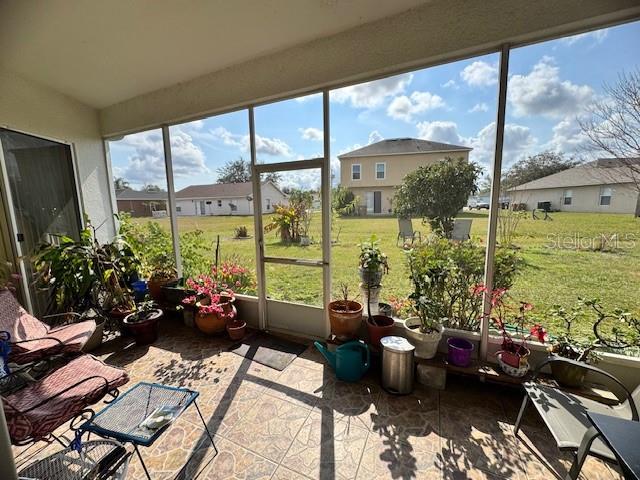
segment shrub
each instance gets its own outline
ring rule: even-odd
[[[239,239],[240,238],[248,238],[249,236],[247,227],[243,225],[239,226],[234,229],[234,237]]]
[[[414,290],[409,297],[413,302],[416,309],[426,321],[438,321],[447,327],[468,330],[477,330],[480,324],[483,304],[482,297],[476,294],[477,288],[482,287],[484,276],[484,248],[472,242],[454,242],[441,238],[434,238],[408,251],[408,266]],[[514,250],[499,247],[496,251],[494,280],[495,288],[510,288],[522,265],[522,261]]]
[[[270,223],[264,226],[264,231],[268,233],[275,230],[278,232],[282,242],[289,243],[299,241],[301,235],[307,235],[311,219],[311,208],[313,201],[313,196],[311,192],[293,189],[289,195],[289,206],[277,205],[274,208],[274,214]]]
[[[340,216],[349,216],[357,214],[358,197],[349,189],[341,185],[340,185],[333,189],[332,196],[332,209]]]
[[[468,162],[462,158],[455,160],[451,158],[446,159],[431,165],[421,167],[410,173],[404,178],[403,183],[396,191],[393,202],[395,214],[402,218],[421,217],[427,221],[434,232],[449,238],[453,230],[453,221],[458,212],[466,205],[469,197],[477,191],[477,178],[481,170],[476,164]]]

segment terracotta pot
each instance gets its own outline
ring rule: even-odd
[[[226,323],[226,329],[229,336],[232,340],[241,340],[246,334],[246,322],[239,320],[234,320]]]
[[[373,315],[372,317],[367,319],[367,325],[369,336],[369,342],[373,347],[380,348],[380,342],[381,338],[391,335],[394,326],[394,322],[393,318],[382,315]]]
[[[338,300],[329,303],[329,316],[331,328],[331,332],[340,340],[349,340],[354,338],[361,324],[362,320],[363,305],[358,302],[353,301]]]
[[[204,313],[199,310],[196,314],[195,321],[196,326],[204,333],[211,335],[221,333],[225,331],[228,317],[235,318],[237,315],[237,311],[232,302],[236,299],[232,299],[220,304],[223,310],[223,314],[213,313]],[[196,306],[206,305],[202,303],[198,302]],[[205,302],[208,299],[204,299]]]
[[[150,295],[155,302],[160,303],[165,302],[165,294],[162,288],[164,286],[177,281],[176,277],[165,279],[150,279],[147,284],[148,290]]]
[[[158,326],[159,320],[163,315],[162,309],[154,309],[147,313],[146,319],[138,320],[140,312],[135,312],[124,318],[123,322],[134,337],[137,345],[145,345],[150,344],[156,341],[158,336]]]
[[[524,366],[528,364],[528,359],[530,355],[530,351],[527,347],[520,345],[516,344],[512,344],[511,348],[507,349],[500,350],[496,355],[501,354],[501,360],[506,364],[514,368],[519,369]]]
[[[123,321],[126,317],[135,312],[131,309],[123,310],[117,307],[109,311],[109,317],[118,325],[120,332],[122,336],[130,336],[131,333],[127,326]]]
[[[410,343],[415,346],[415,356],[420,358],[429,359],[434,358],[438,350],[439,343],[441,339],[444,328],[442,325],[438,324],[438,330],[428,333],[422,333],[420,329],[422,323],[419,317],[409,317],[404,322],[405,332]]]

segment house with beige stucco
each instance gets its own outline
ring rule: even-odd
[[[551,210],[556,211],[610,213],[622,213],[640,215],[640,202],[638,170],[640,159],[620,159],[603,158],[516,186],[508,192],[511,204],[520,204],[521,208],[530,210],[542,207],[544,203],[549,203]]]
[[[430,165],[448,158],[463,158],[467,160],[472,149],[468,147],[412,138],[394,138],[380,141],[338,156],[340,163],[340,184],[353,192],[358,199],[360,215],[387,215],[392,213],[393,209],[392,201],[396,187],[401,185],[405,176],[420,167]]]

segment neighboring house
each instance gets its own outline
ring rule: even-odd
[[[176,214],[182,216],[241,215],[253,215],[253,195],[251,182],[238,183],[197,185],[188,186],[181,190],[176,192]],[[261,187],[262,203],[262,213],[271,213],[276,204],[288,204],[287,196],[275,185],[271,182],[264,182]]]
[[[562,211],[624,213],[640,215],[640,200],[637,185],[633,179],[639,175],[627,166],[629,161],[637,163],[640,168],[640,159],[627,159],[624,165],[619,159],[603,158],[514,187],[509,192],[513,204],[525,204],[528,210],[539,207],[543,202],[550,202],[551,210]]]
[[[162,213],[167,211],[168,192],[159,191],[143,191],[128,189],[124,189],[116,191],[116,199],[118,212],[126,212],[130,213],[132,217],[149,217],[153,216],[155,212]]]
[[[338,156],[340,163],[341,185],[348,188],[359,198],[360,214],[392,214],[392,201],[396,187],[401,185],[405,176],[419,167],[433,164],[446,158],[463,158],[467,161],[471,148],[467,147],[411,138],[399,138],[380,141],[359,149]]]

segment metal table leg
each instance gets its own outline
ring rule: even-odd
[[[140,452],[137,444],[134,443],[134,447],[141,464],[148,480],[151,480],[151,477],[148,471]]]
[[[208,428],[207,424],[201,412],[197,403],[198,402],[194,400],[194,404],[201,420],[203,424],[205,430],[209,438],[214,449],[216,456],[218,453],[218,451],[215,445],[213,437],[210,432]]]

